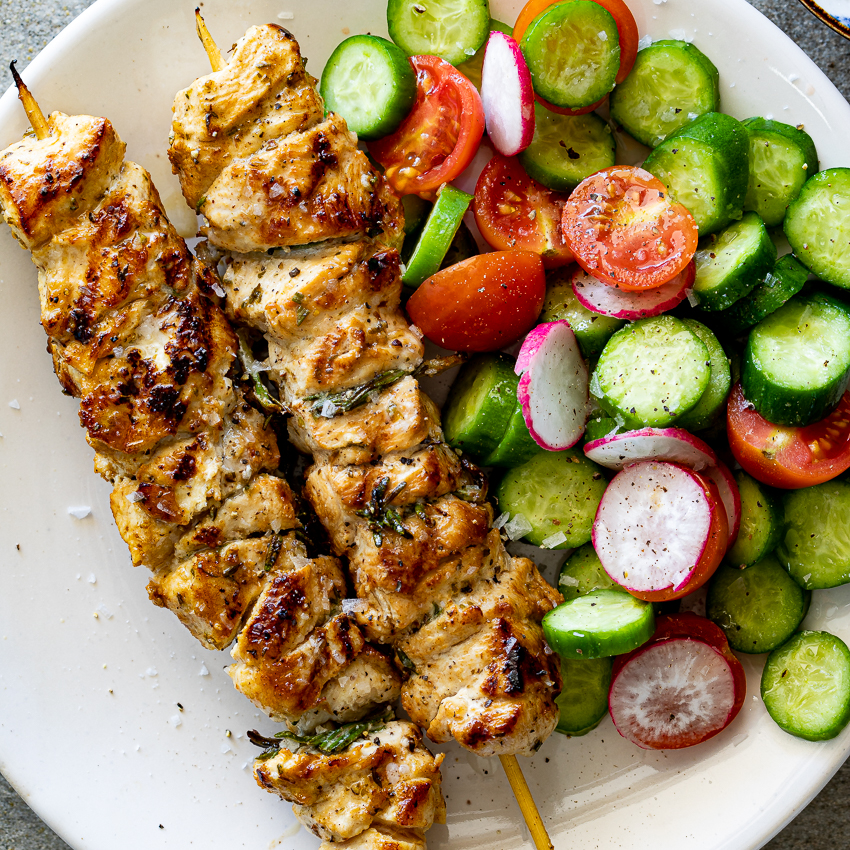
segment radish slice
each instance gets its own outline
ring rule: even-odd
[[[505,156],[513,156],[525,149],[531,143],[534,132],[534,97],[531,74],[517,42],[505,33],[492,31],[486,46],[482,69],[480,93],[484,109],[487,134],[497,150]]]
[[[731,472],[722,461],[716,460],[715,465],[704,470],[703,475],[713,481],[717,487],[727,515],[729,528],[728,547],[732,546],[739,532],[742,510],[739,489]]]
[[[552,451],[566,450],[576,444],[583,433],[589,409],[588,372],[574,334],[568,323],[564,320],[539,325],[531,330],[522,345],[515,366],[516,373],[521,375],[517,392],[524,419],[533,439],[543,448]]]
[[[606,572],[618,584],[636,593],[653,593],[670,589],[675,592],[686,587],[696,572],[716,528],[715,513],[721,509],[711,498],[698,474],[672,463],[649,461],[630,465],[618,473],[608,486],[598,508],[593,527],[593,546]],[[726,539],[725,522],[722,541]]]
[[[692,261],[682,272],[670,281],[653,289],[626,292],[599,280],[579,268],[574,273],[572,279],[573,290],[579,302],[590,311],[603,315],[628,320],[634,320],[658,315],[676,306],[685,299],[688,288],[692,286],[695,276],[695,265]]]
[[[709,643],[691,638],[673,638],[653,642],[636,651],[622,666],[612,682],[609,693],[609,710],[619,734],[644,749],[675,749],[691,746],[715,736],[732,721],[740,708],[738,689],[739,683],[729,660]]]
[[[649,460],[668,461],[681,464],[698,471],[714,466],[718,463],[717,455],[706,443],[681,428],[646,428],[608,436],[590,442],[583,448],[587,457],[597,463],[611,469],[619,470],[632,463]]]

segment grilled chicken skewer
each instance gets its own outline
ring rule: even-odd
[[[493,524],[480,476],[442,441],[438,412],[411,375],[423,360],[420,338],[401,315],[398,243],[401,226],[400,204],[362,154],[339,115],[326,116],[291,35],[278,26],[253,27],[237,44],[227,65],[176,95],[170,156],[188,202],[206,217],[201,231],[217,249],[227,252],[226,309],[233,320],[263,333],[268,342],[271,373],[293,415],[289,432],[297,447],[314,455],[306,491],[339,553],[348,556],[359,603],[355,616],[368,637],[391,644],[410,675],[402,689],[403,706],[434,741],[452,740],[481,755],[531,753],[553,729],[558,716],[554,701],[560,681],[557,661],[543,641],[539,620],[559,599],[530,561],[509,557]]]

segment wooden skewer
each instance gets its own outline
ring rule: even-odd
[[[16,61],[11,61],[10,68],[19,96],[31,125],[38,139],[45,139],[49,134],[49,126],[47,121],[37,102],[23,81],[16,68]]]
[[[516,757],[512,755],[501,755],[500,759],[523,816],[531,834],[537,850],[554,850],[553,846]],[[221,53],[208,30],[199,9],[197,7],[195,11],[198,34],[207,53],[213,71],[217,71],[225,66]]]
[[[225,67],[225,62],[219,49],[209,31],[201,14],[199,6],[195,10],[196,26],[197,32],[207,54],[213,71],[215,72],[219,71]]]
[[[518,803],[535,845],[536,850],[554,850],[553,846],[516,757],[512,755],[501,755],[499,758]]]

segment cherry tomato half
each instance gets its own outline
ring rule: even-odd
[[[729,538],[729,529],[727,515],[717,485],[705,476],[691,470],[692,474],[702,485],[706,495],[712,503],[712,517],[709,533],[709,538],[695,569],[687,583],[677,590],[672,587],[665,588],[660,590],[643,592],[629,589],[629,593],[639,599],[650,602],[662,602],[682,598],[703,586],[713,574],[720,564],[728,546]]]
[[[532,251],[541,255],[545,268],[552,268],[572,262],[573,257],[563,238],[560,225],[562,211],[567,195],[551,191],[528,176],[517,159],[495,155],[481,172],[475,190],[472,206],[477,226],[485,240],[496,250],[507,250],[513,248]]]
[[[762,417],[746,399],[739,384],[732,389],[727,408],[727,428],[729,445],[736,460],[753,477],[771,486],[787,489],[806,487],[829,481],[850,468],[850,391],[844,394],[835,410],[822,421],[803,427],[777,426]]]
[[[683,205],[671,203],[665,185],[650,173],[638,167],[621,165],[601,170],[582,181],[570,196],[564,207],[562,225],[565,240],[580,266],[596,278],[629,291],[655,288],[670,280],[686,268],[697,248],[698,228],[692,216]]]
[[[479,146],[485,127],[484,112],[479,93],[469,80],[446,61],[434,56],[413,56],[410,60],[416,73],[417,93],[411,112],[394,133],[369,145],[370,152],[385,169],[385,174],[391,186],[400,194],[417,194],[433,198],[435,192],[443,183],[450,182],[466,168]]]
[[[514,250],[479,255],[453,265],[433,275],[417,288],[406,304],[410,318],[432,342],[452,350],[481,352],[497,350],[517,340],[534,325],[542,309],[545,293],[545,279],[542,261],[536,253]]]
[[[631,71],[635,62],[638,49],[639,37],[637,24],[631,11],[623,0],[594,0],[608,11],[614,19],[617,28],[620,45],[620,65],[616,78],[616,83],[622,83]],[[530,0],[521,11],[514,26],[512,37],[519,42],[532,21],[550,6],[560,0]],[[589,111],[599,105],[595,103],[593,107],[585,108]],[[546,102],[541,100],[547,108],[551,108]],[[564,114],[581,114],[580,112]]]

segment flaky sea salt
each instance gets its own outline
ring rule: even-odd
[[[9,407],[16,410],[20,410],[20,404],[17,399],[12,399],[8,404]]]
[[[506,532],[511,540],[515,540],[524,536],[533,530],[531,523],[520,512],[506,523],[504,527]]]
[[[72,506],[67,509],[69,515],[79,520],[83,519],[91,514],[91,507],[87,506]]]
[[[541,547],[552,549],[566,542],[566,535],[561,531],[559,531],[554,534],[544,539],[541,543]]]

